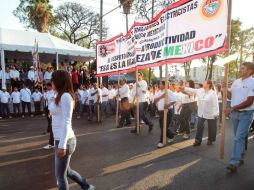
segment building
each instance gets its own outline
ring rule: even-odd
[[[195,67],[191,68],[190,71],[190,79],[191,79],[197,82],[203,82],[205,80],[207,71],[207,66],[205,65],[201,65],[203,66]],[[224,67],[218,66],[213,66],[212,79],[213,82],[221,82],[223,80],[224,72]]]

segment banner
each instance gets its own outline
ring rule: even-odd
[[[43,81],[43,75],[41,69],[39,58],[38,47],[38,43],[35,39],[35,43],[34,48],[32,53],[33,59],[34,74],[35,86],[41,85]]]
[[[121,34],[109,40],[100,42],[97,43],[97,76],[105,76],[120,73],[125,73],[134,71],[136,69],[141,69],[158,66],[170,63],[181,63],[219,53],[225,51],[226,49],[228,10],[227,0],[181,0],[169,6],[163,10],[151,21],[147,23],[134,23],[134,24],[126,35]]]

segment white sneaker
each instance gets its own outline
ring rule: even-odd
[[[140,123],[143,124],[144,124],[144,121],[142,119]]]
[[[159,148],[163,148],[165,145],[162,143],[158,143],[157,146]]]
[[[22,115],[22,119],[23,118],[26,116]]]
[[[13,116],[9,116],[10,120],[12,117]]]
[[[51,149],[55,147],[49,144],[45,146],[42,148],[47,150]]]
[[[190,139],[190,136],[188,134],[184,134],[183,137],[184,140],[186,140]]]
[[[80,116],[77,116],[77,119],[80,119]]]
[[[87,190],[95,190],[96,189],[95,186],[91,185],[89,185],[89,189]]]
[[[168,137],[168,143],[173,143],[174,141],[174,137],[173,139],[169,139]]]

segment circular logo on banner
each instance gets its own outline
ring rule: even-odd
[[[211,18],[217,15],[221,9],[222,5],[222,0],[204,0],[204,1],[201,7],[202,10],[201,11],[203,15],[207,18]]]
[[[99,49],[100,56],[102,57],[106,57],[107,55],[107,49],[105,45],[101,45]]]

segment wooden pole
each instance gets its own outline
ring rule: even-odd
[[[224,159],[224,154],[225,136],[225,126],[226,116],[224,112],[226,110],[227,106],[227,101],[228,83],[228,78],[229,68],[229,64],[226,64],[224,70],[224,86],[225,84],[223,91],[223,95],[222,116],[222,122],[220,131],[221,135],[220,148],[220,159]],[[226,55],[228,56],[230,52],[230,47],[231,29],[231,23],[232,5],[232,0],[228,0],[228,19],[227,34],[227,50]]]
[[[138,70],[136,67],[136,105],[137,103],[136,108],[136,130],[138,135],[140,132],[140,119],[139,114],[140,116],[139,111],[139,96],[138,89],[139,91],[138,82]]]
[[[118,90],[116,98],[117,103],[116,112],[116,127],[119,127],[119,100],[120,96],[119,92],[120,80],[120,75],[118,72],[118,87],[117,85]]]
[[[164,107],[164,112],[163,127],[163,138],[162,142],[163,141],[162,143],[165,145],[167,144],[167,135],[166,137],[167,131],[167,119],[168,109],[165,109]],[[167,102],[168,98],[168,66],[166,63],[165,74],[165,90],[164,105],[166,105],[168,101]]]

